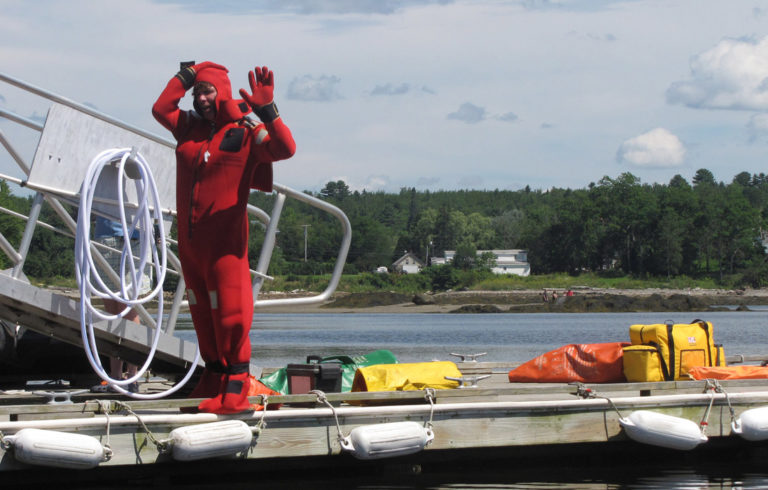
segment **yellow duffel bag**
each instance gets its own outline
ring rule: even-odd
[[[352,392],[359,392],[421,390],[426,388],[443,389],[450,389],[458,387],[459,382],[445,379],[446,376],[460,378],[462,375],[455,363],[448,361],[436,361],[434,362],[386,364],[380,364],[357,368],[352,386]]]
[[[669,380],[668,369],[664,359],[657,346],[649,345],[631,345],[623,347],[623,372],[626,379],[631,382],[656,382]]]
[[[630,338],[632,345],[623,348],[623,372],[628,381],[658,381],[689,380],[688,371],[694,366],[725,366],[725,361],[722,346],[714,343],[712,323],[701,320],[695,320],[689,324],[676,324],[669,322],[664,324],[630,325]]]

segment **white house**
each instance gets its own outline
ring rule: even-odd
[[[398,272],[411,274],[412,273],[417,273],[421,271],[421,269],[425,267],[425,263],[413,254],[409,251],[392,264],[392,269]]]
[[[496,274],[514,274],[520,276],[526,277],[530,275],[530,265],[527,261],[527,251],[519,249],[511,249],[509,250],[478,250],[477,253],[478,256],[484,253],[489,252],[493,253],[496,258],[496,264],[491,270]],[[455,255],[456,250],[445,250],[444,257],[445,262],[450,262]],[[433,258],[432,264],[437,264]]]

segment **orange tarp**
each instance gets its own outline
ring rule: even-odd
[[[710,379],[717,379],[721,380],[728,379],[763,379],[768,378],[768,367],[752,365],[744,365],[742,366],[714,366],[710,367],[700,366],[694,367],[689,370],[689,374],[692,378],[697,380]]]
[[[631,344],[624,342],[614,342],[610,343],[582,344],[570,344],[546,353],[527,362],[509,372],[509,382],[586,382],[597,383],[620,382],[626,381],[623,373],[622,348]]]
[[[248,395],[250,397],[262,395],[272,396],[275,395],[280,395],[280,393],[272,390],[258,380],[254,376],[250,375],[250,383]],[[255,411],[260,411],[264,409],[264,405],[255,404],[251,404],[250,408]],[[276,409],[280,408],[281,404],[268,403],[268,409]]]

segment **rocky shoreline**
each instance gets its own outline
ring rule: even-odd
[[[559,312],[566,313],[601,312],[681,311],[700,312],[737,309],[748,310],[750,305],[768,305],[768,290],[640,289],[614,289],[580,288],[574,290],[574,295],[569,297],[560,296],[556,301],[544,302],[540,290],[491,291],[461,291],[419,294],[413,295],[385,291],[366,293],[335,293],[331,300],[319,305],[307,305],[273,308],[259,308],[256,312],[347,313],[536,313]],[[271,293],[270,298],[295,297],[298,293]]]
[[[433,293],[407,294],[388,291],[357,293],[336,292],[331,299],[320,304],[258,307],[256,313],[552,313],[673,311],[684,312],[701,312],[737,309],[747,311],[750,305],[768,305],[768,289],[729,290],[725,289],[606,289],[583,287],[575,288],[573,296],[564,297],[561,290],[557,301],[543,302],[541,290],[481,291],[456,291]],[[263,292],[259,299],[282,299],[306,297],[314,294],[305,291],[287,292]],[[77,300],[77,291],[60,288],[49,288],[57,293]]]

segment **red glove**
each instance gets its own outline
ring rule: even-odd
[[[255,114],[265,123],[271,122],[278,118],[279,114],[273,101],[274,83],[274,73],[265,66],[260,68],[256,67],[253,71],[249,72],[249,82],[252,93],[251,95],[244,89],[238,90],[241,96],[252,108]]]
[[[250,87],[253,93],[250,96],[245,89],[240,89],[240,95],[254,108],[267,105],[273,101],[274,79],[273,72],[265,66],[261,68],[257,67],[252,71],[248,75]]]

